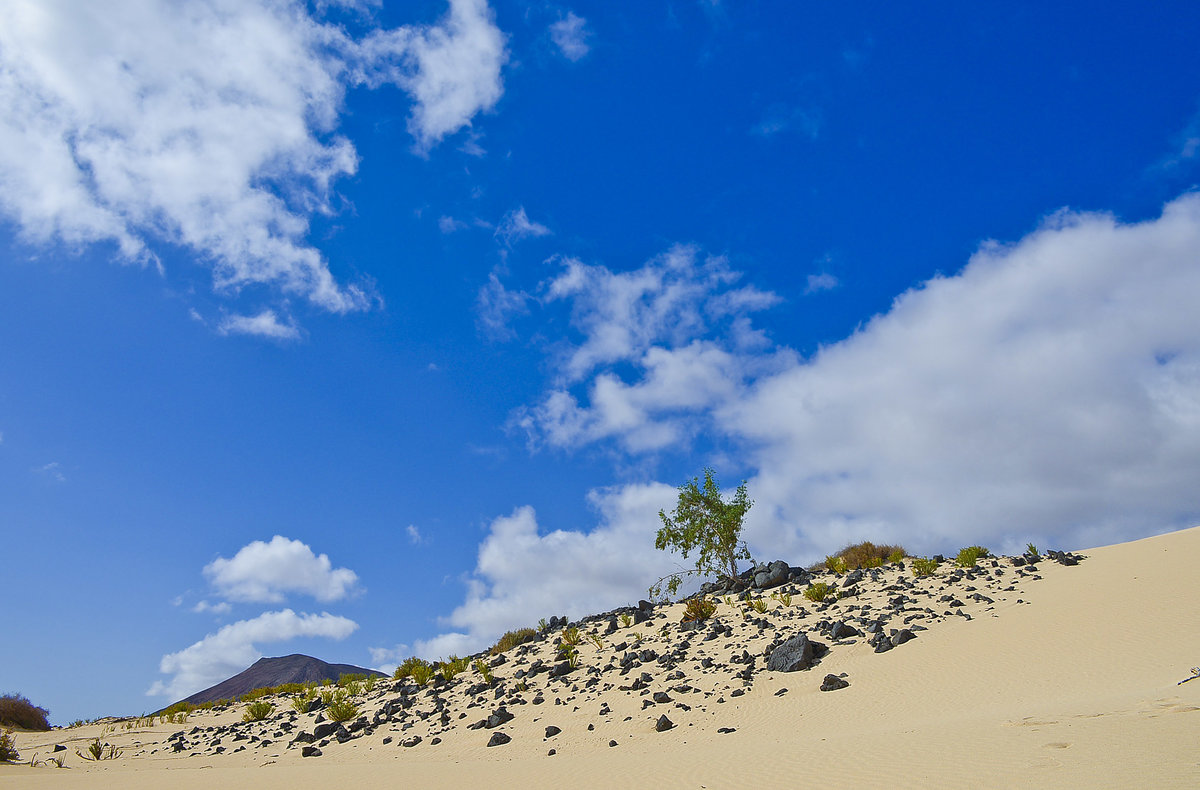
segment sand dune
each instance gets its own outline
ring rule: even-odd
[[[1200,576],[1192,566],[1200,552],[1200,527],[1129,543],[1083,551],[1087,559],[1072,568],[1042,560],[1031,574],[1002,558],[978,577],[950,580],[948,565],[926,581],[893,569],[860,583],[861,593],[822,607],[797,597],[789,607],[770,599],[767,614],[742,616],[742,607],[719,606],[711,627],[691,634],[678,630],[682,606],[659,607],[652,622],[604,636],[604,646],[580,645],[581,667],[564,680],[549,680],[545,672],[528,679],[528,691],[516,691],[515,672],[552,657],[551,640],[509,652],[510,660],[494,670],[505,699],[465,693],[480,678],[463,676],[437,692],[412,692],[410,709],[346,743],[331,741],[316,758],[300,757],[301,744],[288,745],[297,732],[313,730],[313,714],[294,717],[294,730],[274,739],[280,722],[240,726],[220,735],[225,753],[214,754],[207,728],[238,723],[242,708],[193,715],[186,724],[105,733],[104,739],[125,749],[118,760],[86,764],[73,751],[101,734],[101,725],[16,735],[23,759],[46,758],[55,744],[66,744],[69,769],[0,765],[0,787],[198,787],[255,785],[263,788],[449,786],[721,788],[770,786],[941,787],[1200,787],[1200,681],[1177,685],[1200,661]],[[832,648],[812,670],[768,672],[761,654],[774,641],[803,631]],[[915,638],[880,654],[869,643],[870,634],[834,643],[818,624],[839,619],[856,626],[876,619],[882,610],[890,613],[889,627],[916,626]],[[663,664],[651,659],[621,676],[618,661],[630,649],[669,654],[686,643],[686,654]],[[390,680],[360,702],[368,717],[401,692]],[[515,718],[494,729],[467,729],[505,703]],[[728,661],[744,649],[757,658],[749,681],[736,677],[746,666]],[[165,746],[173,733],[200,727],[177,754]],[[822,693],[822,677],[844,673],[850,687]],[[646,689],[622,690],[644,672],[652,677]],[[266,746],[229,736],[240,731],[273,741]],[[494,731],[512,737],[504,746],[486,747]],[[658,733],[653,723],[665,713],[676,726]],[[616,651],[640,627],[644,642]],[[447,725],[431,713],[440,703],[451,718]],[[647,705],[655,692],[666,692],[671,701]],[[423,741],[409,748],[400,744],[416,735]],[[888,608],[897,593],[910,602]],[[961,608],[940,600],[945,595],[960,599]],[[545,739],[548,724],[563,731]]]

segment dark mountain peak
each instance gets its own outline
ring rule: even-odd
[[[236,698],[254,689],[275,686],[286,683],[296,683],[321,682],[325,680],[336,680],[344,674],[365,674],[386,677],[383,673],[349,664],[331,664],[299,653],[281,657],[263,657],[245,670],[224,681],[190,696],[182,702],[196,704],[223,699]]]

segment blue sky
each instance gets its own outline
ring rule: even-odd
[[[709,464],[729,489],[746,478],[753,500],[746,533],[755,558],[809,562],[853,539],[899,540],[915,552],[953,551],[962,545],[1088,547],[1197,524],[1200,447],[1200,59],[1195,4],[1016,4],[636,3],[135,1],[92,6],[29,0],[0,9],[0,507],[8,623],[0,649],[0,691],[18,691],[51,710],[52,721],[155,709],[242,669],[260,656],[298,652],[385,669],[412,652],[431,658],[483,648],[502,631],[554,614],[579,615],[634,601],[678,560],[653,550],[653,533],[677,486]]]

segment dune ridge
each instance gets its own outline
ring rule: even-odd
[[[291,714],[282,699],[269,723],[239,724],[244,706],[192,716],[186,724],[108,733],[103,738],[125,750],[117,760],[85,764],[73,751],[101,733],[101,725],[17,736],[23,759],[48,756],[55,743],[67,746],[69,770],[0,765],[1,787],[146,787],[166,781],[187,788],[225,781],[274,788],[329,785],[441,787],[473,782],[530,786],[712,788],[836,781],[867,787],[1200,787],[1200,682],[1177,685],[1200,659],[1200,583],[1192,565],[1200,549],[1200,527],[1123,544],[1087,550],[1073,568],[1043,560],[1032,570],[1007,558],[981,560],[979,572],[956,574],[947,564],[926,580],[894,566],[869,573],[841,601],[819,604],[805,600],[793,585],[791,606],[763,594],[766,613],[721,603],[713,617],[695,630],[683,630],[681,604],[653,608],[649,621],[601,635],[603,647],[581,641],[579,668],[553,679],[555,637],[512,649],[493,669],[497,686],[487,686],[473,670],[435,688],[385,681],[357,700],[367,722],[341,744],[333,733],[305,742],[318,729],[317,713]],[[812,668],[788,673],[766,670],[769,649],[800,634],[829,649]],[[828,674],[849,682],[845,689],[819,690]],[[611,628],[603,619],[584,625],[597,633]],[[821,579],[841,586],[845,578],[826,573]],[[320,757],[301,757],[305,747],[321,749]],[[489,748],[496,732],[511,740]],[[905,628],[916,638],[894,639]],[[662,715],[672,726],[655,728]],[[529,672],[540,660],[547,671]]]

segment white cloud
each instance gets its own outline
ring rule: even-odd
[[[300,329],[290,322],[282,324],[274,310],[265,309],[256,315],[251,316],[243,315],[231,315],[224,318],[218,328],[218,332],[223,335],[236,334],[257,336],[280,340],[294,340],[300,338]]]
[[[853,540],[898,541],[918,552],[950,552],[973,542],[1012,552],[1031,540],[1038,545],[1081,549],[1200,522],[1194,482],[1200,478],[1200,271],[1200,194],[1188,194],[1167,205],[1159,219],[1124,224],[1107,215],[1060,212],[1016,244],[984,244],[959,274],[931,280],[897,298],[889,311],[805,361],[784,349],[723,348],[695,338],[683,343],[671,330],[684,325],[694,337],[708,328],[693,277],[667,278],[653,267],[620,276],[570,260],[547,288],[551,298],[570,298],[583,343],[571,346],[562,363],[574,374],[589,374],[587,403],[554,385],[532,418],[547,441],[569,449],[602,439],[618,442],[628,453],[687,447],[688,433],[658,411],[695,416],[713,440],[738,446],[740,460],[754,471],[746,535],[757,558],[806,562]],[[564,608],[572,617],[623,603],[662,572],[652,546],[657,508],[672,505],[673,489],[657,484],[616,488],[596,496],[603,515],[594,530],[540,534],[531,507],[496,520],[482,546],[464,603],[443,623],[451,630],[428,645],[477,649],[502,632]],[[636,363],[633,379],[619,379],[603,366],[617,360]],[[648,498],[616,516],[611,508]]]
[[[321,637],[339,640],[346,638],[359,626],[347,618],[327,614],[297,614],[289,608],[281,611],[264,613],[255,618],[229,624],[183,650],[163,656],[160,663],[160,672],[174,676],[169,679],[156,681],[148,691],[148,695],[180,699],[217,683],[245,669],[263,656],[257,644],[284,642],[299,637]]]
[[[191,610],[196,613],[209,613],[217,615],[227,614],[231,611],[232,607],[230,603],[225,601],[214,604],[210,603],[206,600],[200,600]]]
[[[405,659],[413,655],[407,644],[398,644],[392,648],[368,647],[368,651],[371,657],[370,662],[371,667],[387,674],[391,675],[399,664]]]
[[[592,492],[589,499],[600,515],[600,525],[588,532],[557,530],[540,535],[533,507],[522,507],[492,523],[479,551],[476,568],[468,580],[466,600],[442,622],[452,630],[414,645],[417,654],[427,658],[469,654],[488,646],[506,630],[533,625],[541,618],[564,614],[573,618],[636,602],[656,578],[678,568],[673,555],[653,550],[654,535],[659,526],[658,509],[674,507],[677,489],[659,483]]]
[[[495,339],[507,339],[515,335],[509,324],[513,317],[528,313],[528,302],[530,297],[522,291],[508,289],[500,280],[497,274],[494,270],[489,276],[488,283],[479,290],[476,301],[478,326],[486,335]]]
[[[338,284],[322,254],[307,242],[310,216],[335,210],[334,181],[358,170],[355,146],[335,132],[347,85],[397,83],[412,97],[410,127],[422,151],[467,124],[476,113],[492,108],[502,92],[500,70],[505,58],[504,41],[484,0],[452,0],[448,15],[436,24],[374,31],[359,42],[310,14],[304,3],[287,1],[209,0],[169,3],[146,0],[80,4],[64,0],[16,0],[0,5],[0,208],[32,244],[113,244],[122,260],[158,263],[154,249],[164,244],[184,247],[212,268],[215,288],[235,295],[247,286],[268,285],[334,312],[367,309],[371,300],[365,286]]]
[[[590,49],[587,40],[590,32],[586,29],[586,19],[569,11],[566,16],[550,25],[550,32],[552,40],[564,57],[573,62],[577,62],[589,53]]]
[[[514,242],[533,237],[540,237],[548,235],[552,232],[546,226],[530,220],[523,206],[522,206],[507,213],[496,227],[494,235],[510,247]]]
[[[701,427],[695,416],[730,401],[756,377],[792,361],[791,352],[762,353],[765,336],[750,327],[748,314],[777,305],[780,297],[749,285],[737,287],[741,274],[729,268],[724,258],[712,256],[702,259],[695,247],[677,246],[638,269],[619,273],[572,259],[560,260],[561,272],[542,286],[543,305],[569,301],[572,327],[581,335],[580,342],[559,347],[559,381],[537,405],[515,411],[511,423],[527,432],[532,443],[564,447],[615,437],[631,452],[653,451],[687,442]],[[571,389],[586,379],[587,396],[585,406]],[[617,374],[618,366],[635,374],[632,384]]]
[[[66,482],[67,479],[62,471],[60,462],[51,462],[33,469],[34,472],[41,475],[54,482],[59,483]]]
[[[1193,483],[1200,472],[1200,310],[1200,270],[1194,259],[1200,244],[1200,195],[1189,194],[1167,205],[1160,219],[1123,225],[1108,215],[1061,213],[1015,245],[985,244],[959,275],[934,279],[898,298],[890,311],[806,363],[760,381],[753,395],[729,406],[722,423],[728,433],[753,444],[757,477],[750,483],[757,499],[770,504],[752,516],[756,543],[816,552],[842,540],[878,536],[946,550],[969,541],[989,541],[1001,548],[1019,548],[1027,537],[1078,548],[1193,523],[1200,514]]]
[[[816,274],[809,274],[807,277],[807,284],[804,293],[808,294],[835,289],[839,285],[839,281],[836,276],[826,272]]]
[[[315,555],[310,547],[302,542],[275,535],[270,542],[254,541],[244,546],[231,560],[219,557],[204,568],[203,573],[222,597],[233,601],[282,602],[289,593],[307,594],[323,602],[339,600],[357,591],[358,576],[347,568],[334,569],[327,554]]]
[[[448,235],[464,229],[468,227],[466,223],[449,216],[441,216],[438,221],[438,228],[441,233]]]
[[[414,545],[420,545],[424,543],[425,539],[418,528],[414,524],[409,524],[406,528],[406,534],[408,535],[410,542]]]

